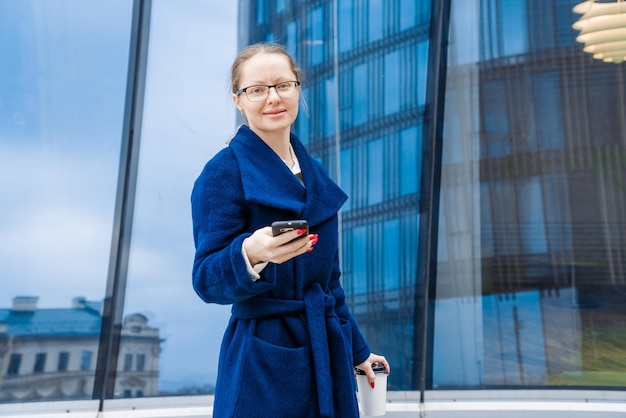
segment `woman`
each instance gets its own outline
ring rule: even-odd
[[[196,181],[192,194],[192,215],[196,252],[193,270],[193,286],[200,298],[208,303],[233,304],[232,315],[222,342],[214,406],[214,417],[359,417],[353,367],[364,370],[373,387],[374,379],[372,364],[381,363],[390,371],[385,357],[371,353],[347,307],[341,285],[338,255],[338,211],[348,197],[328,176],[320,164],[310,157],[302,144],[290,131],[298,113],[302,72],[288,53],[278,45],[261,43],[244,48],[234,61],[231,71],[233,101],[247,121],[238,131],[227,147],[210,160]],[[311,233],[307,235],[304,228],[273,237],[270,225],[275,220],[307,219]]]

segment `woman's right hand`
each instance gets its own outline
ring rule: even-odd
[[[243,241],[244,249],[252,266],[264,262],[271,262],[276,264],[280,264],[301,254],[312,251],[314,246],[318,239],[318,234],[313,234],[305,235],[306,229],[295,230],[287,232],[277,236],[273,236],[271,227],[267,226],[257,230]]]

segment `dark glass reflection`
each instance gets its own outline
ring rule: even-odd
[[[593,61],[574,40],[572,8],[578,1],[558,1],[559,13],[542,14],[544,1],[482,1],[479,14],[453,20],[451,31],[457,33],[474,25],[480,26],[480,52],[464,64],[450,66],[446,108],[439,243],[433,382],[434,387],[598,386],[626,387],[626,363],[621,342],[626,335],[623,319],[626,303],[626,188],[626,130],[623,113],[626,66]],[[451,49],[451,62],[467,46],[460,42]]]

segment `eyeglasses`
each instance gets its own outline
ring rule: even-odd
[[[246,93],[248,100],[253,102],[257,102],[266,100],[269,94],[269,89],[274,88],[277,94],[282,98],[287,98],[295,96],[298,92],[298,87],[302,83],[298,81],[285,81],[272,85],[256,85],[243,88],[236,91],[235,93],[238,97],[242,93]]]

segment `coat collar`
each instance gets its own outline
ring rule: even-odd
[[[307,220],[311,225],[315,225],[336,215],[341,206],[347,200],[347,196],[327,174],[321,166],[309,156],[304,146],[295,135],[291,134],[291,143],[300,164],[304,183],[304,187],[274,151],[248,127],[244,125],[239,130],[229,145],[239,165],[244,192],[246,199],[259,204],[293,212],[295,217]]]

